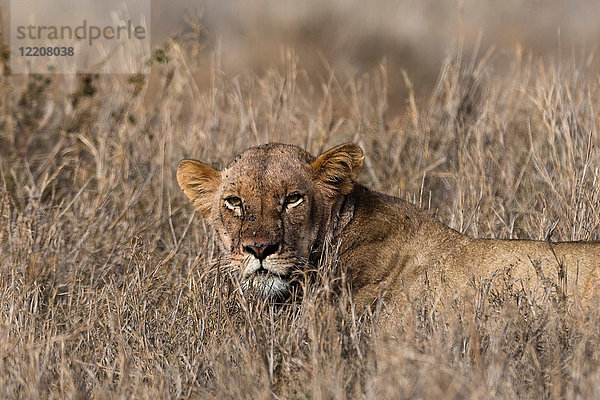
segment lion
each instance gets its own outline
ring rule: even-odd
[[[215,232],[226,264],[238,272],[243,289],[255,288],[266,298],[285,299],[290,293],[294,272],[308,268],[318,268],[327,243],[334,244],[338,261],[346,274],[353,300],[360,306],[368,306],[382,296],[390,305],[419,294],[426,284],[446,293],[464,293],[463,289],[475,278],[484,278],[497,274],[513,281],[549,279],[554,282],[562,282],[562,289],[584,295],[597,283],[600,264],[600,242],[558,242],[527,240],[500,240],[471,238],[452,229],[417,207],[400,199],[374,191],[357,182],[364,160],[363,152],[359,146],[349,143],[337,146],[317,157],[294,145],[271,143],[248,149],[239,155],[221,172],[197,160],[182,160],[177,167],[177,181],[186,196],[207,220]]]

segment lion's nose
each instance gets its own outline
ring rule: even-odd
[[[262,261],[263,260],[270,255],[274,254],[279,248],[279,243],[264,243],[262,244],[256,244],[243,246],[243,250],[247,253],[251,254],[258,259]]]

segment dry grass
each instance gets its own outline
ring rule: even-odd
[[[288,53],[279,66],[260,76],[225,77],[213,61],[211,86],[206,90],[194,85],[193,74],[206,66],[195,63],[195,44],[170,43],[164,57],[156,57],[152,78],[158,89],[152,89],[142,77],[1,77],[0,166],[0,397],[7,398],[540,398],[544,397],[595,398],[600,397],[600,296],[588,303],[558,297],[549,284],[530,287],[487,277],[473,279],[480,296],[449,304],[426,288],[388,333],[377,330],[377,315],[364,315],[353,309],[347,294],[335,292],[334,260],[325,262],[321,279],[298,304],[276,306],[244,297],[212,261],[216,252],[214,237],[177,188],[174,177],[177,160],[191,156],[221,165],[249,145],[278,140],[302,145],[314,153],[345,140],[359,142],[368,158],[361,179],[377,189],[406,198],[425,208],[456,229],[475,236],[571,240],[600,239],[599,77],[580,64],[563,61],[548,64],[516,53],[509,57],[511,68],[503,75],[493,72],[487,55],[466,59],[451,56],[443,66],[435,90],[426,101],[410,98],[404,115],[392,115],[387,111],[386,74],[384,67],[365,76],[335,77],[316,87]]]

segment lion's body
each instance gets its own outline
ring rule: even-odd
[[[354,191],[348,195],[347,203],[354,203],[354,217],[339,237],[340,243],[339,252],[340,262],[351,276],[354,297],[359,304],[367,304],[384,292],[389,302],[406,300],[418,296],[427,284],[448,294],[463,295],[474,278],[489,278],[494,275],[525,284],[533,284],[545,278],[571,294],[576,291],[583,296],[593,287],[600,271],[600,242],[553,242],[526,240],[473,239],[454,231],[416,207],[399,199],[377,193],[357,184]]]
[[[178,181],[187,196],[209,221],[219,237],[222,250],[230,266],[239,271],[246,287],[259,287],[266,296],[277,297],[289,289],[288,282],[293,271],[316,263],[322,255],[325,240],[336,244],[340,264],[349,276],[354,300],[361,306],[370,304],[382,294],[389,304],[401,304],[407,299],[419,294],[427,285],[450,294],[462,294],[473,278],[487,278],[495,274],[505,279],[532,282],[547,278],[569,293],[578,292],[583,295],[596,283],[600,269],[600,242],[572,242],[554,243],[541,241],[473,239],[454,231],[416,207],[399,199],[375,192],[355,182],[362,167],[362,151],[357,146],[349,144],[339,146],[316,158],[294,145],[269,144],[246,150],[221,172],[197,161],[185,160],[178,167]]]

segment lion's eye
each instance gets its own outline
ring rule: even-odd
[[[232,208],[236,208],[241,207],[242,203],[242,202],[241,198],[234,196],[230,196],[225,199],[225,203],[227,207]]]
[[[303,196],[297,193],[293,193],[295,194],[291,194],[286,197],[284,202],[286,207],[291,208],[296,206],[303,202]]]

